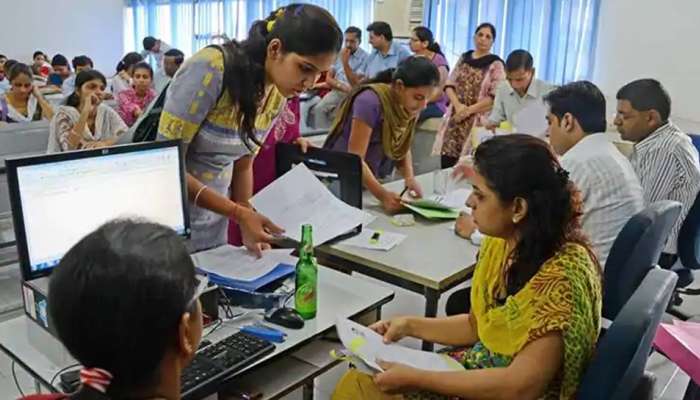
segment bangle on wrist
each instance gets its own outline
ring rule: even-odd
[[[207,187],[206,185],[203,185],[197,192],[194,198],[193,204],[196,206],[198,206],[198,200],[200,196]]]

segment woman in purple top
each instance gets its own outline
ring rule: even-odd
[[[421,189],[414,176],[410,149],[417,118],[437,89],[439,82],[439,72],[433,63],[424,57],[411,56],[402,61],[395,70],[391,69],[381,72],[370,82],[360,86],[345,99],[339,108],[324,148],[357,154],[363,159],[363,184],[381,203],[386,212],[397,212],[402,208],[401,196],[384,188],[377,178],[384,178],[392,172],[395,161],[405,180],[405,186],[413,197],[422,197]]]
[[[416,124],[420,125],[425,120],[429,118],[441,118],[444,114],[447,108],[448,99],[443,90],[446,81],[449,73],[449,65],[438,43],[434,41],[434,37],[432,32],[426,27],[420,26],[413,29],[409,44],[411,50],[415,55],[425,57],[432,61],[438,69],[440,76],[439,90],[435,92],[427,106],[421,113]]]

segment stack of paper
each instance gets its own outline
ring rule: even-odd
[[[383,371],[376,361],[383,361],[399,363],[423,370],[438,371],[456,371],[464,369],[458,362],[447,355],[408,348],[395,343],[385,344],[381,335],[364,326],[347,319],[337,318],[336,326],[340,340],[352,356],[352,361],[361,372],[372,374]]]
[[[208,275],[211,282],[221,286],[254,291],[276,280],[294,274],[296,259],[290,255],[292,249],[276,249],[264,251],[263,256],[259,258],[242,247],[237,247],[229,245],[224,245],[219,247],[193,254],[192,259],[197,268]]]
[[[456,219],[459,215],[459,211],[464,205],[471,192],[468,188],[454,190],[444,195],[435,195],[422,199],[406,201],[404,205],[411,210],[429,219]]]
[[[336,237],[351,231],[360,225],[369,224],[375,217],[361,210],[348,205],[333,195],[304,164],[300,163],[254,196],[251,201],[252,205],[262,214],[284,229],[287,237],[297,241],[301,241],[301,225],[310,223],[313,227],[313,237],[314,245],[320,245]]]

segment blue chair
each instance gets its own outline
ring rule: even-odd
[[[653,386],[646,386],[646,393],[640,393],[640,386],[643,382],[644,371],[658,326],[673,292],[677,278],[671,271],[655,268],[650,270],[630,299],[621,309],[604,336],[598,342],[596,353],[587,367],[580,384],[577,399],[582,400],[596,400],[600,399],[619,400],[653,398]]]
[[[603,285],[603,317],[609,320],[614,320],[622,308],[627,302],[650,270],[656,265],[662,252],[668,237],[681,211],[681,204],[674,201],[660,201],[652,204],[631,218],[625,225],[618,235],[612,246],[605,265]]]

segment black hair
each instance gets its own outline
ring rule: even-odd
[[[118,73],[124,70],[128,70],[132,66],[144,60],[143,59],[142,55],[136,52],[131,52],[127,53],[117,65],[116,68],[116,72]]]
[[[47,58],[47,55],[41,51],[35,51],[33,54],[32,60],[33,59],[40,55],[44,56],[44,58]]]
[[[83,66],[89,65],[91,69],[95,67],[94,66],[93,62],[88,56],[84,55],[80,55],[73,58],[72,63],[73,68],[76,69]]]
[[[355,26],[350,26],[343,32],[346,34],[350,33],[356,35],[357,38],[360,42],[362,37],[362,33],[361,29]]]
[[[439,44],[434,40],[434,36],[431,30],[424,26],[420,26],[413,29],[413,31],[418,39],[422,42],[428,42],[428,46],[427,49],[433,52],[442,55],[444,58],[444,53],[443,53]]]
[[[387,22],[381,21],[375,21],[368,25],[366,29],[369,32],[371,32],[378,36],[384,36],[387,41],[393,41],[393,35],[391,26]]]
[[[0,59],[4,59],[6,60],[9,58],[3,54],[0,54]]]
[[[82,86],[86,83],[90,81],[98,79],[102,81],[105,86],[107,85],[106,79],[104,75],[98,71],[94,69],[90,69],[79,72],[76,76],[74,87],[74,91],[68,97],[65,102],[66,105],[76,108],[80,107],[80,97],[78,94]]]
[[[513,72],[523,68],[526,71],[531,71],[533,67],[534,61],[532,55],[527,51],[522,49],[518,49],[511,52],[508,56],[506,62],[506,71]]]
[[[584,132],[588,134],[593,133],[604,132],[606,128],[606,101],[604,96],[596,85],[588,81],[575,81],[557,88],[545,96],[545,100],[548,104],[550,108],[550,112],[560,119],[567,113],[570,113],[578,122]]]
[[[391,68],[381,71],[374,76],[368,83],[391,83],[397,80],[401,80],[406,87],[438,86],[440,81],[440,75],[438,70],[434,63],[425,57],[417,56],[410,56],[398,63],[397,68]]]
[[[9,72],[12,67],[18,63],[18,61],[14,59],[10,59],[6,60],[3,67],[4,67],[5,74],[8,78],[9,80]]]
[[[142,61],[135,64],[134,64],[132,69],[134,72],[138,69],[143,69],[148,71],[149,73],[150,78],[153,79],[154,71],[153,73],[153,68],[147,62],[143,61]]]
[[[30,80],[33,79],[33,75],[32,70],[29,66],[20,62],[16,62],[10,66],[9,70],[6,69],[6,73],[9,81],[11,82],[17,78],[18,76],[23,74],[29,76]],[[6,64],[9,63],[10,59]]]
[[[88,387],[82,389],[70,398],[75,400],[124,398],[158,383],[160,364],[168,349],[176,346],[179,324],[197,287],[194,266],[182,240],[169,228],[153,223],[128,220],[118,220],[107,223],[82,239],[68,251],[50,277],[48,311],[58,338],[74,358],[86,368],[101,368],[111,373],[113,378],[105,396]]]
[[[171,49],[164,53],[164,56],[169,57],[175,57],[175,63],[179,65],[183,63],[184,61],[185,56],[183,52],[178,49]]]
[[[157,39],[151,36],[148,36],[143,39],[142,43],[145,50],[149,51],[156,45]]]
[[[494,41],[496,38],[496,29],[494,25],[490,23],[486,22],[479,25],[478,25],[474,32],[474,35],[478,34],[479,31],[484,28],[489,28],[491,31],[493,39]]]
[[[654,79],[640,79],[631,82],[622,87],[617,93],[616,100],[625,100],[629,101],[633,109],[640,111],[656,110],[660,115],[663,125],[667,122],[670,116],[671,110],[671,99],[668,93],[661,83]]]
[[[230,65],[225,65],[227,78],[223,83],[233,103],[237,105],[241,138],[248,148],[252,146],[250,142],[261,145],[255,136],[255,122],[259,106],[264,94],[265,72],[265,61],[269,44],[274,38],[281,41],[283,51],[308,56],[326,53],[338,53],[342,45],[343,35],[334,17],[327,10],[315,5],[294,3],[274,11],[265,19],[254,22],[249,31],[247,39],[241,42],[231,41],[224,45],[232,54]]]
[[[547,143],[530,135],[520,134],[498,135],[478,146],[474,156],[475,167],[478,173],[484,177],[489,188],[495,192],[501,202],[508,204],[518,197],[527,201],[527,215],[516,226],[520,240],[510,255],[512,264],[508,271],[507,294],[514,295],[538,272],[544,262],[553,256],[568,242],[578,243],[587,248],[593,260],[598,263],[581,230],[580,220],[583,213],[582,201],[578,192]],[[515,164],[519,168],[511,168]]]
[[[51,61],[51,65],[54,66],[69,66],[68,60],[67,59],[64,55],[60,54],[56,54],[52,59]]]

